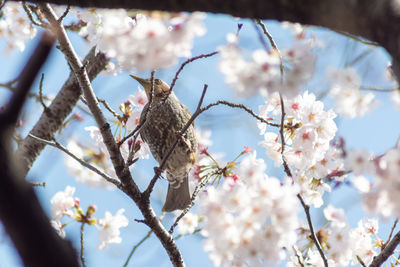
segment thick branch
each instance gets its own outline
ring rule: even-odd
[[[372,262],[369,266],[370,267],[377,267],[384,263],[393,253],[395,249],[398,245],[400,242],[400,232],[398,232],[389,243],[381,252],[381,253],[374,257],[373,261]]]
[[[150,10],[176,11],[198,11],[229,14],[238,17],[250,18],[283,20],[326,27],[337,30],[341,30],[369,38],[374,29],[365,27],[372,26],[373,22],[378,23],[375,27],[391,24],[387,17],[381,17],[385,15],[398,17],[393,8],[393,1],[387,0],[353,0],[355,1],[341,0],[330,1],[328,0],[312,0],[292,1],[272,0],[268,1],[260,0],[234,1],[225,0],[205,1],[201,0],[185,1],[167,0],[163,1],[153,0],[139,1],[117,0],[113,1],[101,0],[89,0],[85,1],[75,0],[47,0],[46,2],[52,3],[85,7],[122,8],[130,8]],[[44,2],[40,0],[34,0],[30,2]],[[396,25],[391,25],[392,30]]]
[[[63,123],[72,110],[75,106],[81,94],[81,90],[73,72],[69,76],[69,77],[48,108],[42,114],[38,121],[30,132],[31,135],[47,140],[52,140],[57,132],[62,128]],[[20,142],[16,154],[19,162],[20,175],[24,177],[28,172],[36,159],[44,148],[45,144],[36,140],[28,135],[25,139]],[[105,67],[108,61],[104,54],[95,52],[96,48],[92,48],[88,55],[86,57],[84,62],[87,62],[87,69],[90,80],[93,80]]]

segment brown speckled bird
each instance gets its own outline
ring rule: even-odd
[[[191,202],[188,180],[188,173],[197,160],[196,152],[197,148],[197,142],[193,126],[192,124],[181,139],[178,134],[189,120],[191,115],[187,107],[180,102],[173,92],[171,92],[165,102],[161,103],[170,90],[170,87],[163,81],[159,79],[154,79],[154,88],[152,104],[152,108],[150,112],[147,112],[148,108],[148,104],[145,105],[140,120],[143,121],[146,113],[148,113],[146,121],[140,132],[142,138],[149,146],[153,156],[157,160],[160,165],[165,154],[173,144],[177,138],[180,138],[179,142],[167,160],[164,169],[167,173],[167,178],[169,182],[168,191],[165,203],[162,210],[168,212],[180,209],[185,209]],[[130,75],[135,79],[143,86],[148,99],[150,99],[151,79],[143,79],[134,75]]]

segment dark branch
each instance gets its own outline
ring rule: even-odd
[[[174,77],[171,83],[170,90],[169,92],[172,92],[173,89],[180,73],[186,65],[194,61],[199,59],[204,58],[210,57],[215,55],[219,52],[218,51],[214,51],[214,52],[207,54],[201,54],[201,55],[190,58],[181,64],[180,68],[179,68]],[[167,98],[169,94],[168,94],[166,98]]]
[[[378,267],[386,261],[393,253],[396,248],[400,242],[400,232],[398,232],[389,243],[381,252],[381,253],[374,257],[372,263],[368,266],[371,267]]]
[[[44,33],[41,38],[40,41],[31,57],[18,77],[19,77],[15,93],[13,95],[8,103],[6,108],[0,115],[0,121],[1,125],[7,125],[9,126],[16,123],[26,98],[33,83],[40,69],[45,62],[48,56],[55,41],[54,37],[49,33]]]
[[[16,166],[11,154],[11,133],[13,129],[13,125],[17,119],[32,83],[46,60],[52,46],[54,39],[48,33],[43,35],[39,43],[25,67],[20,76],[17,88],[5,112],[1,114],[0,127],[0,167],[1,171],[0,202],[0,217],[7,232],[14,244],[25,266],[63,266],[79,267],[76,252],[69,242],[64,240],[58,236],[50,224],[48,219],[31,185],[24,180],[17,170],[12,167]]]

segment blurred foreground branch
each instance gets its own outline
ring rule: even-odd
[[[17,170],[17,165],[21,166],[19,161],[14,161],[11,152],[11,139],[15,125],[31,86],[42,66],[45,62],[50,52],[54,42],[54,37],[47,33],[45,33],[19,76],[19,78],[16,90],[6,107],[0,114],[0,169],[2,170],[0,192],[0,217],[5,228],[16,248],[25,266],[74,266],[79,267],[76,253],[70,243],[60,238],[51,226],[49,221],[31,185],[24,180]]]

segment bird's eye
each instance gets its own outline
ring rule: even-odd
[[[157,78],[156,80],[155,78],[155,83],[159,85],[160,83],[161,85],[161,80]]]

